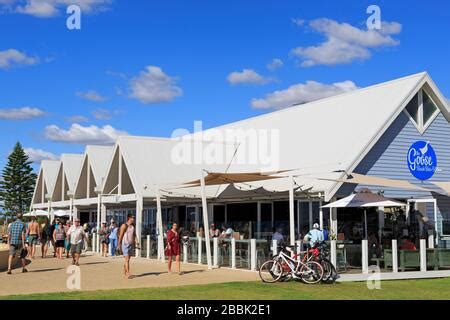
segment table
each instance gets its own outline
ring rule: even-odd
[[[375,261],[378,268],[381,268],[380,264],[383,263],[384,263],[384,259],[382,258],[371,258],[370,261]]]

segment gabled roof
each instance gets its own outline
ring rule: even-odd
[[[86,148],[86,153],[95,179],[96,185],[101,185],[104,178],[107,172],[108,166],[112,156],[114,147],[112,146],[97,146],[88,145]]]
[[[81,168],[83,160],[83,155],[81,154],[62,154],[61,157],[61,162],[67,181],[69,189],[69,190],[73,191],[76,185]]]
[[[42,203],[46,202],[46,198],[42,199],[42,193],[45,189],[47,194],[53,194],[54,188],[55,188],[58,171],[60,165],[60,161],[52,160],[43,160],[40,167],[36,182],[32,199],[32,203]]]
[[[343,173],[331,173],[337,170],[352,171],[382,135],[399,114],[414,95],[425,84],[429,85],[436,97],[439,107],[446,118],[450,119],[447,102],[427,73],[423,72],[406,77],[360,89],[308,103],[291,107],[207,130],[199,134],[204,134],[216,130],[223,133],[231,129],[271,130],[279,132],[279,166],[273,170],[299,168],[294,174],[300,175],[297,179],[298,183],[307,187],[312,187],[312,191],[325,192],[326,198],[332,196],[336,192],[340,185],[335,182],[312,179],[316,177],[339,178]],[[266,181],[259,185],[269,185],[273,182]]]
[[[155,197],[158,189],[177,187],[188,181],[200,178],[201,168],[222,173],[228,169],[234,172],[238,171],[245,172],[245,170],[258,169],[257,167],[245,164],[241,165],[228,163],[220,164],[212,164],[186,162],[177,164],[178,160],[174,160],[174,151],[177,147],[184,146],[188,148],[192,147],[192,141],[185,141],[181,142],[179,139],[157,138],[148,137],[122,136],[117,139],[114,153],[119,152],[130,178],[133,188],[137,194],[149,197]],[[213,186],[208,188],[211,196],[215,194],[218,189],[223,190],[226,186]],[[225,144],[217,142],[199,142],[204,148],[213,145]],[[112,174],[116,174],[116,168],[111,161],[108,171],[108,175]],[[199,188],[188,188],[197,195]],[[104,190],[106,194],[110,190]],[[232,144],[230,147],[235,148]],[[179,191],[182,193],[187,191]]]
[[[60,165],[60,161],[56,160],[43,160],[41,163],[41,171],[43,175],[43,180],[46,186],[48,194],[52,194],[53,193],[55,186],[58,173],[58,170]]]
[[[82,183],[86,184],[88,180],[83,180],[82,177],[86,178],[82,171],[89,166],[95,181],[91,181],[91,187],[101,186],[105,177],[109,162],[111,161],[113,149],[113,146],[100,146],[88,145],[83,156],[82,164],[80,166],[80,171],[77,177],[77,181],[73,190],[76,194],[79,187],[80,189]],[[86,191],[87,186],[88,185],[84,186],[84,191]]]

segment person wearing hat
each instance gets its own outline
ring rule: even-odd
[[[316,244],[321,242],[324,241],[324,236],[322,231],[321,231],[318,223],[314,223],[313,225],[313,229],[312,229],[305,235],[304,240],[304,241],[309,243],[310,247],[314,247]]]

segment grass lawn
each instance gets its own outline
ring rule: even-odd
[[[364,282],[353,282],[337,283],[333,285],[308,285],[296,282],[291,282],[272,284],[266,284],[259,282],[235,282],[219,284],[182,286],[178,287],[130,289],[99,291],[80,291],[57,293],[6,296],[0,297],[0,300],[66,300],[70,299],[81,300],[100,300],[104,299],[135,300],[161,299],[166,300],[192,300],[201,299],[224,300],[267,299],[271,300],[278,299],[286,300],[291,299],[307,300],[316,299],[382,299],[386,300],[395,299],[414,299],[418,300],[431,299],[450,300],[450,278],[442,279],[381,281],[381,290],[369,290]]]

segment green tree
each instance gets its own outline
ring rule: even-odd
[[[2,178],[0,182],[0,201],[4,201],[3,210],[5,214],[10,216],[19,213],[25,213],[29,208],[32,198],[36,179],[36,175],[33,171],[28,155],[24,151],[20,143],[17,142],[14,149],[8,157],[8,161],[2,172]]]

